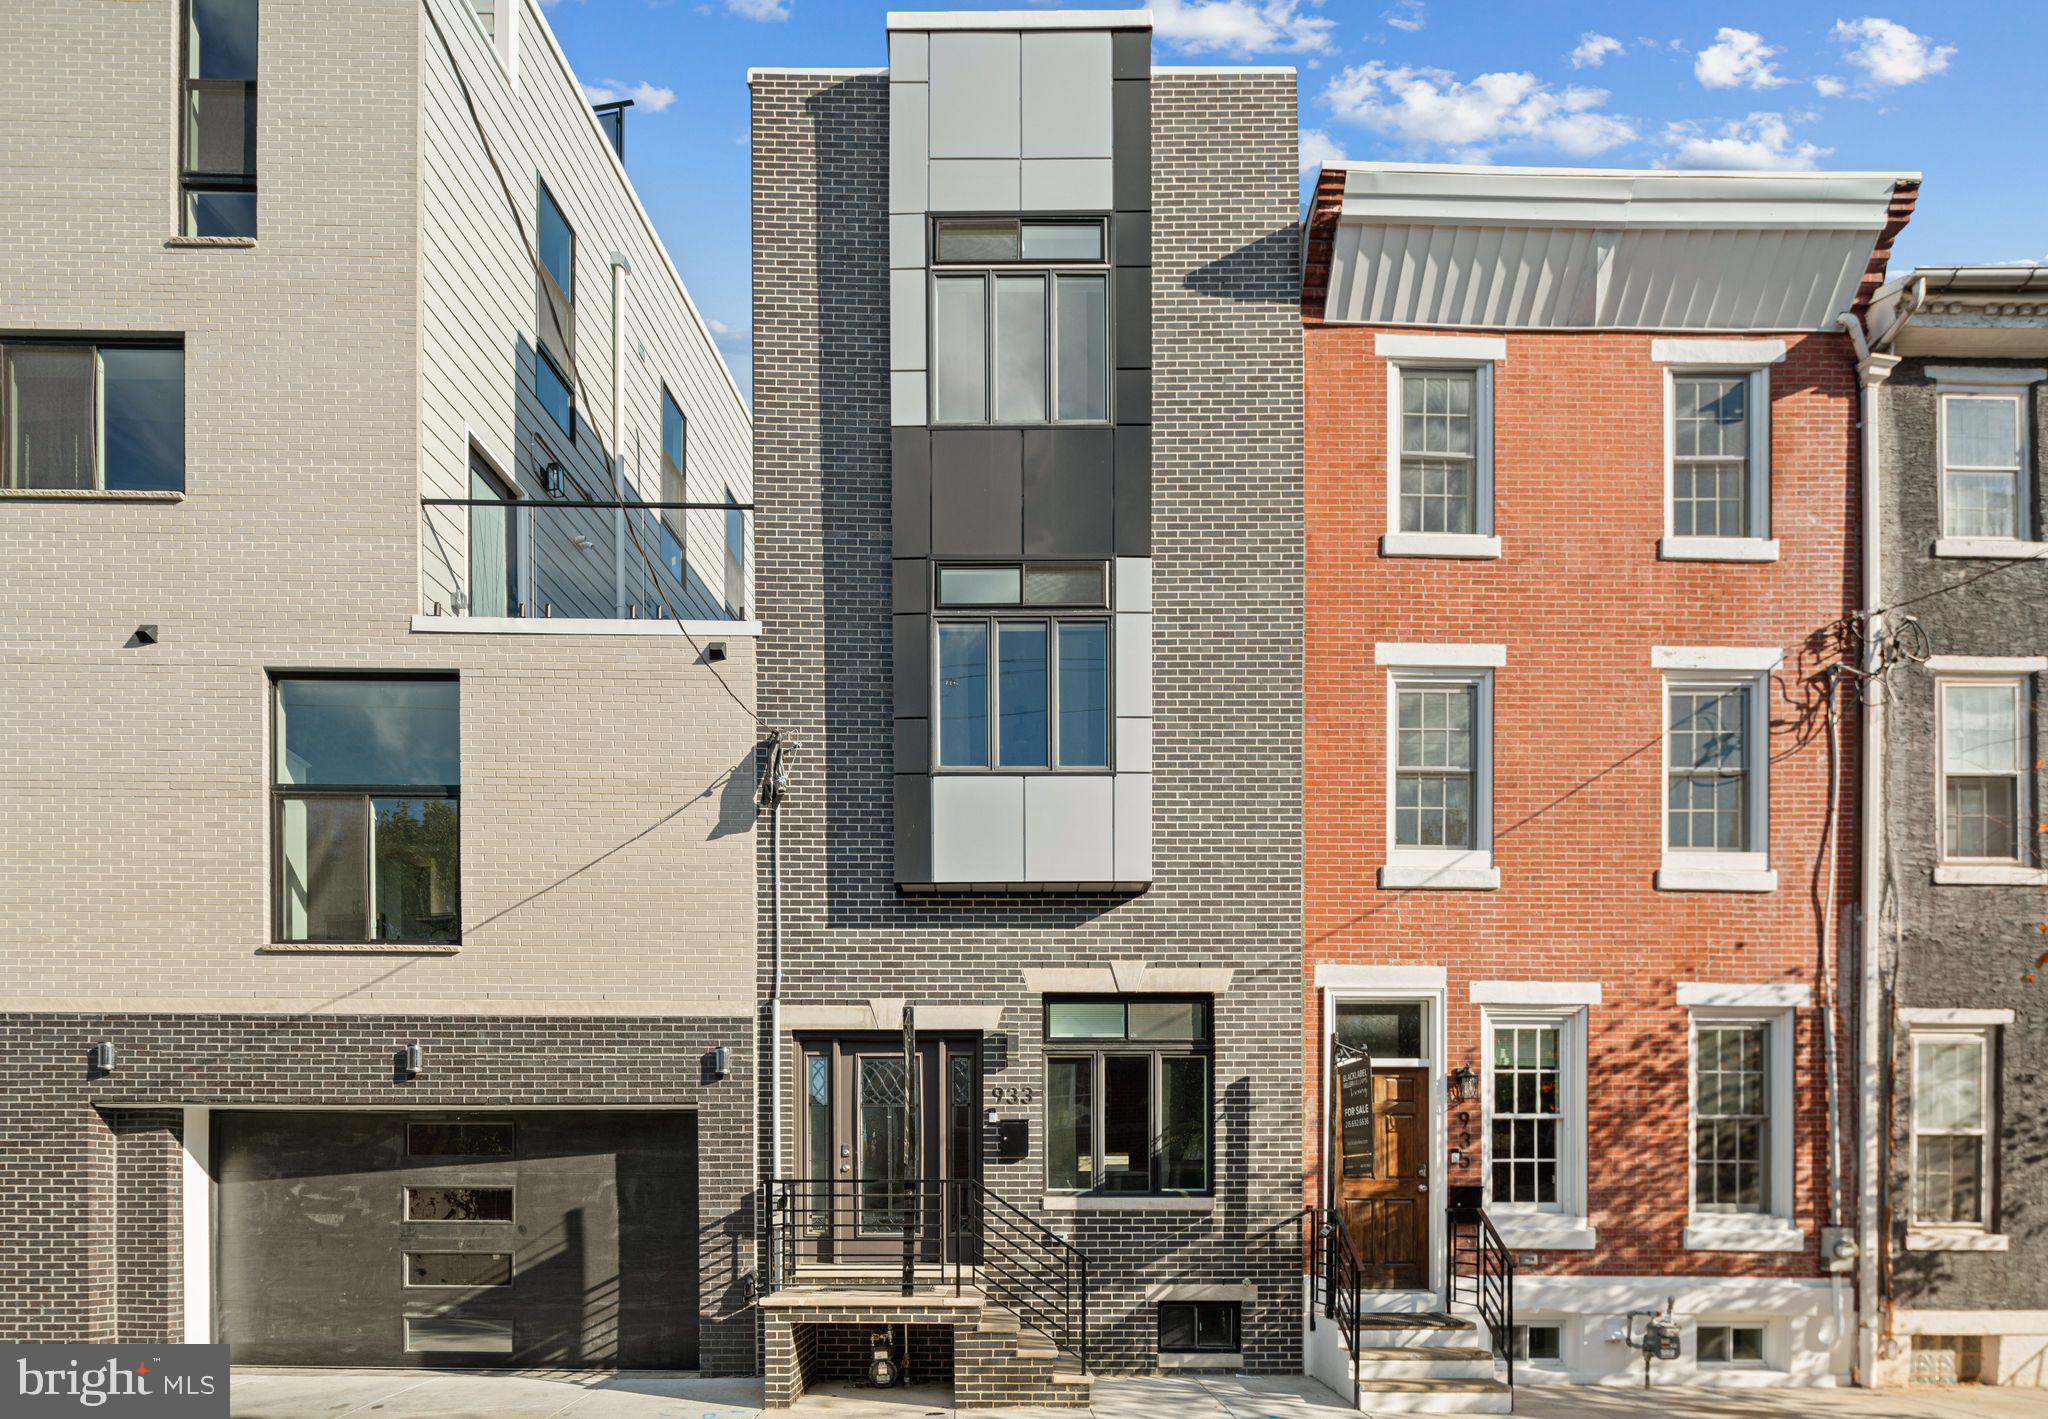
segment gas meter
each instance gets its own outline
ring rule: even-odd
[[[1632,1311],[1628,1315],[1623,1344],[1642,1350],[1644,1357],[1644,1384],[1647,1389],[1651,1385],[1650,1360],[1676,1361],[1681,1354],[1681,1331],[1672,1316],[1673,1302],[1668,1299],[1662,1315],[1653,1310]],[[1641,1334],[1637,1335],[1636,1324],[1638,1318],[1644,1319]]]

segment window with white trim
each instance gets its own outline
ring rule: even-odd
[[[1548,1366],[1561,1366],[1563,1361],[1563,1325],[1558,1322],[1533,1322],[1513,1326],[1512,1348],[1515,1360]]]
[[[1383,550],[1399,553],[1438,550],[1457,556],[1460,544],[1469,544],[1472,555],[1498,555],[1480,545],[1493,537],[1493,370],[1490,361],[1461,363],[1405,360],[1389,364],[1389,536]]]
[[[1483,1095],[1486,1112],[1486,1191],[1488,1211],[1500,1214],[1504,1227],[1518,1214],[1543,1213],[1578,1219],[1585,1216],[1584,1129],[1586,1011],[1583,1006],[1486,1012],[1487,1059]]]
[[[1939,396],[1939,437],[1941,456],[1941,525],[1943,537],[2021,540],[2027,535],[2023,473],[2028,445],[2025,392],[2016,390],[1953,392],[1945,390]]]
[[[1487,670],[1402,668],[1389,674],[1390,749],[1388,815],[1388,863],[1421,868],[1491,868],[1491,673]]]
[[[1696,1329],[1696,1352],[1700,1365],[1723,1368],[1764,1368],[1766,1364],[1766,1327],[1760,1323],[1717,1323],[1701,1322]]]
[[[1793,1015],[1790,1010],[1754,1011],[1695,1009],[1691,1025],[1691,1165],[1689,1245],[1741,1251],[1759,1245],[1757,1231],[1787,1231],[1792,1217],[1793,1170],[1791,1072],[1793,1065]],[[1766,1240],[1760,1249],[1776,1249]]]
[[[1666,556],[1710,557],[1720,555],[1746,556],[1734,544],[1769,539],[1770,376],[1768,367],[1706,365],[1702,367],[1668,367],[1666,373]]]
[[[1942,820],[1940,854],[1943,862],[2020,863],[2025,857],[2023,828],[2030,810],[2028,770],[2031,759],[2027,676],[1937,680],[1936,688]]]
[[[1995,1055],[1993,1030],[1946,1028],[1911,1032],[1910,1201],[1912,1222],[1922,1226],[1988,1231],[1990,1215],[1990,1175],[1995,1157],[1994,1098],[1991,1070]]]
[[[1766,676],[1747,673],[1672,673],[1665,676],[1665,769],[1664,854],[1666,862],[1722,871],[1761,870],[1768,866],[1766,811],[1768,803],[1765,704]]]

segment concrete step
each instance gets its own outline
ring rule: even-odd
[[[1358,1357],[1358,1372],[1362,1379],[1491,1379],[1496,1375],[1492,1352],[1477,1346],[1431,1345],[1361,1348]]]
[[[1513,1393],[1505,1383],[1491,1379],[1446,1379],[1378,1379],[1360,1382],[1359,1408],[1367,1414],[1398,1413],[1453,1414],[1509,1414],[1513,1408]]]
[[[1360,1315],[1358,1342],[1361,1349],[1404,1349],[1418,1346],[1441,1345],[1476,1347],[1482,1339],[1479,1327],[1469,1318],[1437,1312],[1370,1312]]]

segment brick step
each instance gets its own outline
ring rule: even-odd
[[[993,1408],[1086,1408],[1091,1402],[1091,1386],[1075,1358],[1062,1352],[1047,1338],[1023,1324],[1015,1313],[995,1304],[985,1304],[973,1328],[957,1331],[954,1359],[954,1406],[961,1410]]]

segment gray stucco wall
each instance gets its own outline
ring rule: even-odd
[[[1157,1323],[1145,1287],[1175,1281],[1246,1282],[1259,1298],[1245,1309],[1245,1359],[1255,1371],[1298,1369],[1300,1138],[1301,339],[1298,320],[1294,77],[1290,73],[1182,74],[1166,68],[1153,73],[1154,444],[1153,471],[1155,810],[1153,887],[1138,898],[905,896],[895,887],[892,711],[887,82],[881,75],[757,74],[753,86],[757,479],[763,592],[762,715],[798,741],[782,836],[786,1000],[794,1007],[903,996],[924,1007],[1000,1005],[1001,1029],[983,1040],[984,1086],[1043,1088],[1039,1000],[1023,979],[1029,967],[1232,966],[1233,984],[1216,1002],[1215,1200],[1203,1213],[1043,1212],[1043,1117],[1036,1105],[1000,1110],[1029,1120],[1031,1148],[1024,1162],[986,1164],[989,1186],[1076,1240],[1091,1256],[1092,1361],[1107,1370],[1150,1365]]]
[[[1890,858],[1886,928],[1898,913],[1895,1005],[1906,1008],[2009,1008],[2016,1012],[1995,1067],[2004,1142],[1994,1172],[1992,1228],[2010,1237],[2010,1251],[1982,1253],[1908,1251],[1904,1248],[1909,1192],[1910,1063],[1905,1029],[1893,1026],[1891,1271],[1896,1305],[1948,1309],[2038,1309],[2048,1305],[2048,1124],[2039,1107],[2040,1086],[2048,1067],[2048,1024],[2041,1012],[2043,984],[2028,981],[2045,944],[2038,924],[2048,919],[2048,900],[2040,886],[1939,885],[1932,881],[1941,831],[1933,676],[1925,667],[1903,666],[1888,680],[1886,811]],[[2048,564],[2002,565],[1994,560],[1932,557],[1938,525],[1937,393],[1926,367],[1935,364],[1981,366],[2040,363],[1950,358],[1905,360],[1882,391],[1884,602],[1921,621],[1934,655],[2035,656],[2048,652]],[[2043,675],[2033,677],[2033,744],[2022,751],[2035,768],[2033,821],[2021,825],[2031,862],[2040,863],[2039,810],[2048,781],[2040,771]],[[2027,483],[2034,529],[2046,514],[2039,459],[2048,431],[2048,409],[2037,384],[2030,400],[2035,466]]]

